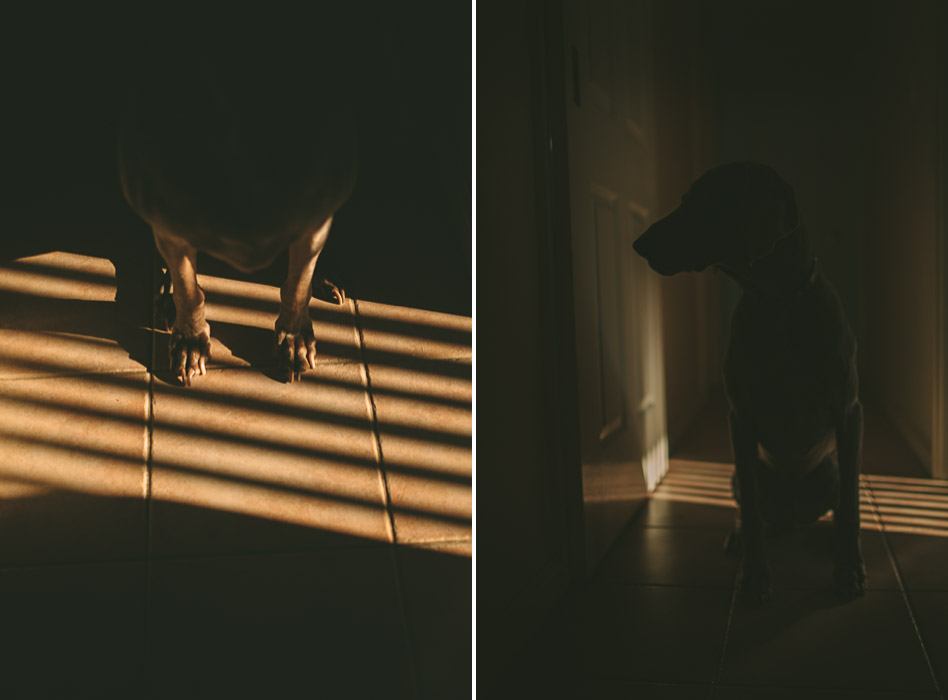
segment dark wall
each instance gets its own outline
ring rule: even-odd
[[[836,286],[860,343],[865,342],[867,310],[864,301],[865,236],[869,225],[869,189],[870,89],[873,71],[870,11],[852,3],[791,2],[784,0],[762,3],[745,0],[707,3],[705,28],[714,80],[715,161],[754,160],[771,165],[794,187],[799,206],[823,271]],[[736,288],[728,286],[731,305],[737,298]],[[731,316],[729,309],[722,315],[726,324]]]
[[[4,107],[0,115],[0,229],[4,258],[56,247],[100,256],[119,245],[148,246],[148,231],[125,206],[118,184],[115,163],[115,128],[127,86],[140,77],[142,60],[176,50],[184,39],[200,46],[206,37],[231,36],[230,49],[263,52],[274,42],[312,43],[313,50],[301,52],[312,62],[312,72],[346,70],[360,130],[360,176],[351,199],[339,212],[318,273],[344,285],[354,297],[466,314],[471,313],[471,10],[460,3],[348,3],[344,12],[321,7],[302,13],[284,14],[164,15],[161,7],[107,15],[30,11],[6,17],[0,38],[0,94]],[[285,270],[282,259],[258,279],[279,284]],[[203,270],[239,276],[208,261]]]
[[[824,273],[836,287],[858,340],[861,395],[890,417],[923,463],[931,462],[935,330],[936,238],[942,235],[939,222],[939,131],[946,127],[938,122],[939,46],[945,42],[936,1],[836,3],[780,0],[764,3],[745,0],[705,3],[705,29],[714,86],[715,161],[756,160],[772,165],[794,186],[801,212]],[[724,325],[739,294],[735,286],[727,284],[725,290]]]

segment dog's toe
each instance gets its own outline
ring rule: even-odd
[[[172,333],[169,344],[169,355],[171,370],[181,384],[185,386],[191,386],[191,380],[194,376],[206,374],[206,364],[210,359],[210,334],[209,327],[197,334],[185,334],[176,329]]]
[[[283,380],[289,382],[300,381],[301,374],[308,369],[316,369],[316,342],[311,322],[307,320],[297,332],[289,332],[279,327],[275,330],[274,347],[274,355],[277,360],[279,373]]]

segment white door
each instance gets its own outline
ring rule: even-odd
[[[632,243],[648,224],[651,183],[649,156],[650,9],[649,1],[565,0],[565,36],[572,245],[587,569],[595,566],[647,493],[668,469],[658,281],[632,249]]]

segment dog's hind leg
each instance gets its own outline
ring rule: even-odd
[[[743,596],[748,599],[757,601],[769,599],[772,594],[770,574],[765,558],[763,536],[763,523],[761,515],[757,474],[758,463],[757,448],[757,441],[741,422],[736,413],[732,410],[729,417],[731,438],[740,497],[739,505],[740,523],[740,544],[743,549],[740,589]]]
[[[732,494],[735,501],[738,505],[735,515],[735,521],[734,530],[725,537],[724,547],[724,551],[727,556],[738,558],[741,556],[743,549],[741,531],[740,505],[741,501],[740,486],[736,471],[732,477]]]
[[[864,594],[867,582],[860,544],[860,515],[859,474],[861,455],[863,424],[863,413],[861,405],[857,398],[849,408],[841,420],[837,430],[837,445],[840,476],[840,486],[839,503],[834,514],[836,537],[836,565],[835,569],[836,583],[842,596],[847,600]]]

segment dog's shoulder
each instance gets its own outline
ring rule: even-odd
[[[858,382],[857,359],[858,346],[857,339],[850,325],[841,300],[834,286],[821,274],[816,281],[815,290],[819,303],[815,306],[820,324],[818,328],[823,337],[827,368],[836,380],[831,388],[835,394],[838,411],[845,411],[858,397]]]
[[[725,390],[737,412],[787,411],[790,404],[835,415],[849,407],[858,394],[858,378],[856,370],[856,339],[847,320],[841,301],[831,283],[820,275],[804,296],[791,307],[781,308],[760,301],[747,294],[743,295],[733,314],[730,341],[725,358],[724,375]]]

